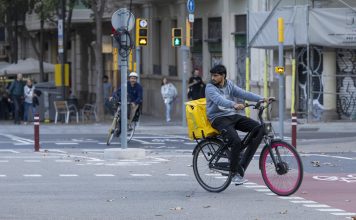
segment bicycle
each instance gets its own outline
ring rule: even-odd
[[[264,141],[265,144],[261,152],[259,160],[259,169],[261,170],[262,178],[269,189],[276,194],[282,196],[288,196],[296,192],[299,188],[303,179],[303,166],[302,161],[298,153],[294,147],[288,143],[280,139],[274,137],[274,133],[270,123],[265,123],[262,117],[263,111],[268,108],[271,103],[276,100],[269,100],[265,106],[261,105],[263,101],[258,102],[255,104],[249,104],[245,107],[253,107],[259,111],[258,114],[260,125],[247,134],[243,139],[241,143],[244,150],[239,164],[246,170],[250,163],[260,144]],[[230,169],[230,162],[231,148],[226,142],[221,134],[210,137],[203,137],[198,143],[193,152],[193,168],[195,177],[200,185],[206,190],[210,192],[220,192],[226,189],[230,184],[234,174]]]
[[[121,107],[121,103],[119,102],[117,102],[117,106],[111,126],[109,129],[109,130],[106,141],[107,146],[109,146],[114,136],[119,137],[120,137],[121,133]],[[128,143],[131,141],[137,126],[141,112],[141,104],[137,110],[136,109],[135,115],[131,123],[128,127],[129,128],[127,132],[127,141]],[[128,104],[128,112],[130,108],[130,104]]]

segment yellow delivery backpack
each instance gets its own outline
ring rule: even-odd
[[[186,103],[186,116],[188,128],[188,135],[190,139],[196,139],[203,138],[219,134],[217,130],[213,128],[208,120],[206,113],[206,98],[202,98],[200,99],[187,102]]]

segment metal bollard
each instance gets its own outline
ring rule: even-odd
[[[296,113],[292,113],[292,147],[293,145],[296,149],[297,144],[297,140],[296,142],[297,136],[297,115]]]
[[[39,128],[40,124],[39,119],[39,115],[37,112],[34,116],[34,144],[35,152],[38,152],[40,148],[39,139]]]

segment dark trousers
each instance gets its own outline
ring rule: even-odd
[[[213,121],[212,125],[215,129],[219,130],[225,140],[227,140],[228,145],[231,146],[231,168],[232,172],[237,172],[237,166],[239,162],[240,158],[240,154],[242,150],[241,140],[236,130],[245,132],[249,132],[259,125],[258,122],[245,116],[242,116],[237,114],[235,115],[218,117]]]
[[[20,123],[22,117],[20,117],[20,113],[22,110],[22,103],[21,96],[13,96],[12,99],[14,106],[14,122],[16,123]]]

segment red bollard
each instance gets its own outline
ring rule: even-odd
[[[297,136],[297,115],[296,113],[292,113],[292,147],[293,145],[296,149],[297,144],[297,140],[296,142]]]
[[[39,139],[39,126],[40,124],[39,119],[39,115],[37,112],[34,116],[34,144],[35,152],[38,152],[40,148]]]

